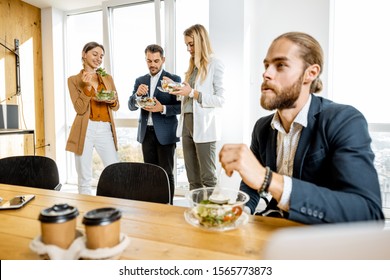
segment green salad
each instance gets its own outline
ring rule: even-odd
[[[103,77],[107,75],[107,74],[104,68],[98,67],[100,68],[96,69],[96,73],[99,75]]]
[[[200,224],[206,227],[221,227],[233,223],[240,217],[242,213],[242,209],[240,206],[236,206],[227,204],[219,204],[212,202],[209,200],[202,200],[197,206],[192,209],[193,213],[197,218],[199,220]]]
[[[96,94],[96,98],[100,100],[111,100],[115,98],[115,91],[107,90],[103,90],[101,91]]]

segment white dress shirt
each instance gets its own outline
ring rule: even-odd
[[[150,98],[153,98],[154,96],[154,92],[160,78],[162,72],[162,68],[157,74],[153,76],[151,74],[150,85],[149,90]],[[153,126],[152,113],[153,112],[149,112],[148,120],[147,125],[149,126]],[[165,112],[165,107],[164,110]]]
[[[272,128],[278,130],[277,141],[277,173],[284,175],[284,189],[282,194],[281,199],[278,204],[279,208],[285,211],[289,211],[289,205],[292,188],[292,182],[293,168],[294,160],[299,141],[301,134],[303,128],[307,126],[307,121],[311,100],[311,96],[310,94],[308,101],[298,114],[292,123],[288,134],[283,127],[280,120],[278,113],[275,113],[274,117],[271,123]]]

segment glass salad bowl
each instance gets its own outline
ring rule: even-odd
[[[106,90],[101,90],[101,91],[96,93],[96,99],[100,100],[101,101],[106,101],[115,99],[115,97],[116,91]]]
[[[174,91],[176,87],[182,87],[183,85],[183,84],[175,82],[171,82],[167,80],[161,80],[161,87],[158,87],[159,90],[165,92],[172,92]]]
[[[232,230],[244,225],[248,222],[249,217],[243,210],[246,202],[249,200],[249,196],[242,191],[224,188],[200,188],[188,192],[186,196],[191,206],[184,213],[185,220],[190,224],[201,229],[209,231],[223,231]]]
[[[155,106],[156,104],[155,100],[152,98],[148,96],[144,96],[146,97],[137,97],[136,99],[137,105],[141,108],[143,108],[147,106]]]

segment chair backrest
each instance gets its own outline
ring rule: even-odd
[[[62,185],[59,182],[59,174],[57,166],[54,160],[48,157],[27,155],[28,156],[18,156],[8,157],[0,159],[0,183],[32,187],[46,189],[50,189],[59,191]]]
[[[119,162],[107,166],[102,172],[98,181],[97,190],[97,196],[105,196],[160,203],[171,203],[171,198],[168,175],[164,169],[156,165],[147,163],[131,162]]]
[[[275,259],[289,260],[293,259],[302,260],[369,260],[390,259],[390,228],[384,228],[383,223],[371,222],[361,222],[357,223],[353,223],[307,226],[288,228],[280,230],[273,235],[268,242],[264,251],[263,258],[268,259]]]

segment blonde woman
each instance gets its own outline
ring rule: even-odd
[[[80,194],[93,194],[91,186],[92,174],[92,159],[93,149],[94,147],[102,160],[105,166],[118,162],[117,147],[117,141],[113,116],[112,111],[117,111],[119,108],[119,103],[113,78],[102,70],[98,68],[102,63],[105,51],[103,46],[95,42],[89,42],[83,47],[82,54],[83,69],[77,74],[68,78],[68,86],[70,95],[76,114],[69,136],[66,147],[66,150],[74,153],[76,169],[78,176],[78,189]],[[97,93],[104,91],[114,93],[113,98],[101,100],[97,98]]]
[[[182,107],[177,132],[177,136],[182,138],[183,151],[187,176],[190,186],[190,190],[203,187],[215,187],[217,182],[216,169],[216,141],[220,140],[221,136],[221,125],[219,121],[218,108],[222,107],[225,101],[223,84],[224,66],[220,60],[214,57],[207,30],[201,24],[197,24],[190,27],[184,31],[184,39],[187,49],[190,54],[189,66],[185,76],[184,87],[178,89],[172,93],[181,96],[182,101]]]

